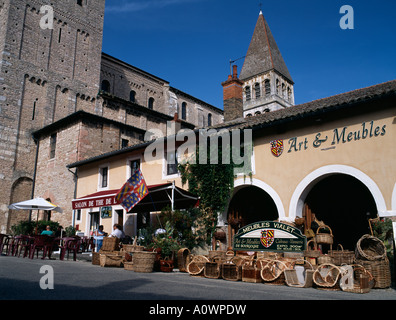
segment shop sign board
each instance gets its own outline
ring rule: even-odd
[[[307,240],[306,236],[303,235],[300,230],[292,226],[280,222],[266,221],[262,221],[260,222],[252,223],[240,229],[233,239],[233,250],[238,251],[266,251],[289,252],[301,252],[306,250]]]

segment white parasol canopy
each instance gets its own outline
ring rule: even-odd
[[[9,209],[24,210],[53,210],[62,213],[63,211],[61,208],[54,204],[42,198],[37,198],[29,200],[28,200],[12,204],[8,206]]]

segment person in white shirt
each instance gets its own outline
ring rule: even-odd
[[[109,235],[112,237],[116,237],[120,239],[123,239],[125,237],[125,233],[123,232],[122,227],[118,224],[114,224],[113,228],[113,232]]]

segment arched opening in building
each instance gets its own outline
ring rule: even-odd
[[[317,220],[322,221],[329,226],[334,237],[333,250],[337,249],[338,244],[341,244],[345,250],[354,250],[357,242],[362,235],[371,233],[368,219],[376,218],[378,210],[374,199],[368,188],[359,180],[347,174],[333,174],[322,179],[313,185],[305,200],[305,209],[312,213],[316,216]]]
[[[262,221],[271,221],[279,219],[279,214],[275,202],[267,192],[260,188],[255,186],[242,186],[234,191],[234,194],[229,204],[227,217],[228,225],[229,239],[231,239],[240,228],[252,223]]]

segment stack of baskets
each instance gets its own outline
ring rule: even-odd
[[[144,247],[142,246],[137,245],[136,242],[133,244],[123,244],[121,249],[120,250],[120,251],[123,255],[123,265],[125,270],[129,270],[132,271],[133,269],[133,255],[135,252],[139,252],[144,250]]]
[[[120,250],[119,245],[119,238],[115,237],[107,237],[103,239],[103,244],[101,249],[99,252],[100,258],[100,266],[103,267],[120,267],[122,266],[123,254],[118,250]]]
[[[93,252],[92,255],[92,264],[95,265],[106,265],[106,259],[104,256],[101,260],[101,255],[107,256],[105,255],[113,256],[111,257],[120,255],[119,240],[117,237],[106,237],[103,239],[103,243],[101,249],[97,252]],[[113,265],[113,262],[109,263]]]
[[[387,288],[391,286],[391,274],[389,262],[386,252],[386,248],[383,242],[377,238],[373,236],[369,235],[363,235],[357,243],[355,253],[356,263],[362,266],[374,277],[375,281],[374,288]]]

